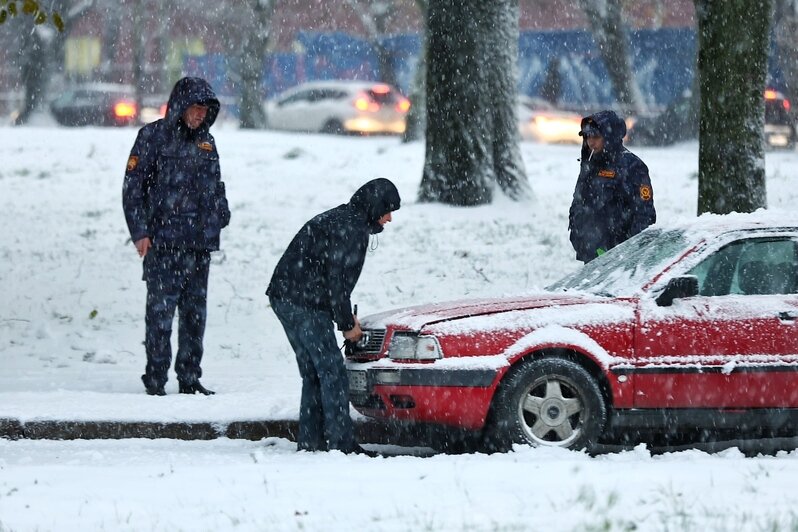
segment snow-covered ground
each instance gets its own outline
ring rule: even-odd
[[[92,420],[212,421],[296,419],[300,385],[291,350],[263,292],[278,258],[297,229],[312,215],[344,202],[366,180],[380,176],[395,180],[404,203],[368,258],[353,298],[361,315],[410,304],[535,290],[578,267],[567,239],[567,213],[578,169],[578,147],[523,144],[522,148],[535,199],[514,204],[499,195],[490,207],[461,208],[415,203],[425,149],[421,143],[403,145],[393,138],[343,138],[215,128],[233,218],[211,270],[203,384],[219,392],[213,397],[179,396],[173,374],[163,398],[145,396],[142,386],[145,287],[138,258],[128,236],[121,210],[121,180],[135,129],[0,128],[0,295],[0,418]],[[560,450],[521,448],[507,455],[401,456],[389,458],[297,453],[287,440],[193,442],[129,440],[125,441],[0,441],[0,530],[172,529],[311,530],[606,530],[738,530],[798,528],[798,496],[793,488],[798,465],[798,451],[748,459],[735,449],[716,454],[689,451],[653,456],[644,448],[595,458]],[[661,149],[634,149],[650,167],[659,220],[696,216],[697,144]],[[792,209],[798,197],[798,152],[767,154],[769,206]]]

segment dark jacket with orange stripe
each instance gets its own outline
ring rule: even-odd
[[[601,250],[609,250],[654,223],[656,219],[652,188],[647,166],[642,161],[623,146],[623,138],[626,133],[626,126],[623,120],[612,111],[601,111],[582,120],[582,129],[593,127],[604,137],[604,149],[599,153],[592,154],[585,138],[582,145],[581,170],[577,181],[569,214],[570,239],[576,252],[576,258],[586,263],[597,257]]]
[[[149,237],[154,247],[211,251],[219,249],[221,229],[229,223],[230,213],[220,172],[219,158],[214,139],[209,130],[218,115],[220,104],[210,85],[201,78],[186,77],[177,82],[170,96],[165,117],[141,128],[129,157],[123,188],[123,207],[132,242]],[[181,118],[188,107],[197,103],[209,106],[204,123],[194,130],[187,127]]]

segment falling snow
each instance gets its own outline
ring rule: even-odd
[[[468,209],[415,202],[425,152],[422,143],[401,145],[395,138],[341,138],[242,131],[222,122],[215,131],[233,217],[212,264],[203,382],[219,393],[214,397],[178,396],[173,373],[164,398],[146,397],[139,378],[144,366],[144,288],[140,262],[128,237],[121,208],[121,181],[135,129],[0,128],[0,208],[3,305],[0,309],[0,418],[227,422],[246,419],[297,419],[300,385],[292,351],[263,293],[276,261],[298,228],[311,216],[347,200],[358,186],[377,175],[392,178],[403,197],[403,205],[374,246],[353,297],[363,315],[424,303],[535,292],[578,267],[567,237],[567,212],[578,170],[577,147],[521,144],[522,154],[536,199],[516,203],[497,194],[495,204]],[[798,523],[798,498],[792,489],[798,469],[798,451],[752,458],[733,448],[713,455],[696,449],[659,455],[644,446],[594,457],[564,450],[517,448],[515,452],[495,455],[434,455],[430,450],[388,448],[389,458],[294,452],[294,444],[280,438],[255,442],[220,439],[213,441],[0,441],[0,530],[174,529],[309,530],[586,530],[686,530],[791,529]],[[661,222],[695,217],[697,144],[689,143],[668,148],[635,150],[650,167]],[[798,152],[767,153],[769,201],[773,208],[791,208],[798,199]]]

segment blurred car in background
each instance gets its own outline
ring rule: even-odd
[[[629,144],[660,146],[698,138],[699,107],[698,101],[693,99],[690,92],[686,91],[682,96],[667,106],[663,112],[655,116],[634,118],[627,134]],[[794,149],[796,145],[796,133],[795,118],[792,113],[790,101],[781,92],[768,88],[764,93],[765,111],[764,135],[767,147]]]
[[[384,83],[355,81],[329,80],[304,83],[290,89],[267,101],[264,106],[268,127],[283,130],[340,134],[348,133],[367,134],[375,133],[390,134],[400,134],[404,132],[406,115],[410,107],[410,102],[395,88]]]
[[[791,111],[791,106],[790,102],[781,92],[770,89],[765,91],[765,121],[764,132],[767,145],[774,148],[781,148],[794,149],[796,145],[796,129],[795,118]]]
[[[518,112],[519,124],[519,130],[523,139],[544,143],[558,143],[581,144],[582,138],[578,135],[582,118],[579,114],[559,109],[544,99],[524,96],[519,96]]]
[[[88,125],[107,126],[121,126],[134,125],[138,123],[138,109],[135,99],[135,89],[128,85],[104,83],[88,83],[74,86],[66,90],[52,102],[50,106],[51,112],[58,123],[65,126],[84,126]]]
[[[169,95],[170,94],[156,94],[154,95],[147,95],[142,97],[142,101],[140,113],[140,123],[145,124],[152,122],[165,117]]]

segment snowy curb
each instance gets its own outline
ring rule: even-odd
[[[297,426],[295,421],[268,420],[260,421],[241,421],[222,424],[203,422],[155,422],[47,420],[23,422],[15,419],[0,418],[0,437],[11,439],[42,439],[63,440],[86,439],[165,438],[187,440],[207,440],[219,438],[245,439],[256,440],[268,437],[280,437],[294,440]]]
[[[186,440],[209,440],[219,438],[244,439],[256,441],[264,438],[277,437],[295,441],[299,422],[292,420],[261,420],[235,421],[227,423],[195,422],[81,421],[57,420],[40,420],[23,422],[12,418],[0,418],[0,438],[16,440],[21,439],[68,440],[87,439],[117,439],[138,438],[155,439],[162,438]],[[370,443],[413,444],[418,443],[418,434],[413,434],[412,430],[384,423],[355,420],[355,428],[358,441]]]

